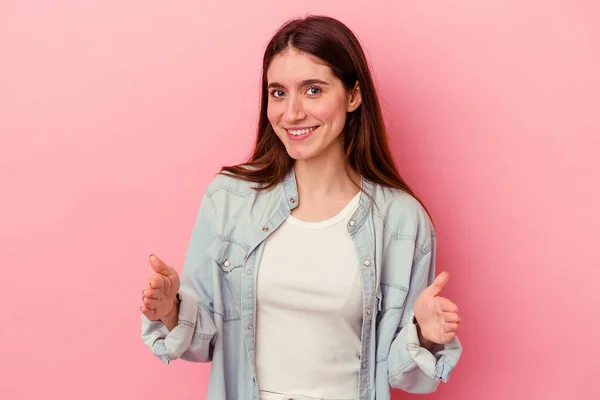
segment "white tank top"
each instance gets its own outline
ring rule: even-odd
[[[339,214],[327,220],[318,222],[305,222],[291,216],[267,239],[259,268],[257,282],[256,359],[258,388],[264,393],[283,394],[291,397],[304,396],[328,399],[358,399],[358,373],[360,366],[360,340],[362,320],[362,292],[357,257],[353,242],[347,230],[347,223],[359,204],[360,192]]]

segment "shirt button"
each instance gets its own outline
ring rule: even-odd
[[[371,315],[371,309],[369,308],[368,307],[366,311],[367,315]]]
[[[269,230],[268,226],[265,226],[261,229],[265,232],[267,232]]]
[[[367,259],[368,260],[364,260],[364,264],[365,266],[369,266],[370,265],[370,261]]]
[[[251,275],[252,274],[252,270],[251,269],[247,269],[246,272],[247,275]]]
[[[290,198],[290,203],[295,204],[296,201],[295,198]]]
[[[230,262],[227,260],[225,260],[223,264],[225,267],[229,267],[230,266]]]
[[[252,330],[253,329],[253,325],[251,324],[250,324],[247,326],[248,330]]]
[[[366,368],[366,362],[363,361],[361,364],[361,368],[364,369]]]
[[[350,220],[349,223],[350,226],[354,227],[356,224],[357,223],[353,220]]]

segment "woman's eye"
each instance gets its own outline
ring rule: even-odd
[[[273,90],[271,93],[272,96],[275,97],[280,97],[284,95],[284,92],[281,90]]]
[[[321,91],[321,89],[317,87],[312,87],[308,89],[308,93],[311,95],[315,95],[320,93]]]

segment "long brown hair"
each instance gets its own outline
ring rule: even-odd
[[[267,117],[268,97],[267,71],[273,58],[286,49],[293,48],[320,58],[328,64],[337,78],[341,80],[346,90],[351,91],[358,80],[362,99],[361,104],[354,112],[348,113],[344,130],[344,144],[346,167],[354,170],[369,181],[384,186],[399,189],[408,193],[420,201],[400,175],[394,163],[388,143],[386,131],[379,102],[366,58],[358,40],[351,30],[341,22],[333,18],[325,16],[309,16],[305,18],[291,20],[282,26],[273,37],[266,48],[263,59],[262,72],[261,106],[255,148],[247,163],[225,167],[221,170],[238,179],[259,183],[257,190],[263,190],[271,188],[282,181],[294,164],[294,160],[289,156],[283,144],[274,131]]]

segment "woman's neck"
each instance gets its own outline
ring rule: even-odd
[[[306,160],[296,161],[294,165],[294,170],[300,196],[318,199],[335,198],[353,196],[358,193],[361,182],[359,174],[350,169],[346,170],[345,160],[341,157],[324,157]]]
[[[294,170],[298,187],[299,201],[297,206],[292,213],[296,218],[309,222],[326,220],[338,214],[360,190],[360,176],[352,170],[346,170],[343,158],[324,157],[320,160],[315,159],[296,161]]]

